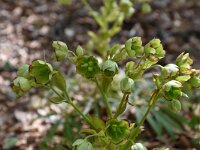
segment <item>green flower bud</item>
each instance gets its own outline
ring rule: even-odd
[[[173,80],[170,81],[163,85],[163,87],[164,97],[168,100],[178,100],[183,94],[181,90],[182,85],[179,81]]]
[[[191,86],[197,88],[199,88],[200,86],[200,77],[194,76],[192,76],[189,81],[188,81]]]
[[[111,60],[106,60],[102,65],[102,70],[104,75],[110,77],[112,77],[118,73],[118,67],[117,63]]]
[[[27,79],[23,77],[17,77],[13,82],[14,87],[13,85],[13,91],[15,92],[20,96],[24,95],[26,92],[30,90],[31,86],[31,85],[28,79]]]
[[[130,78],[126,77],[122,79],[120,83],[120,87],[122,92],[125,93],[129,93],[133,92],[135,86],[134,82],[135,81]]]
[[[179,71],[179,69],[177,65],[173,64],[169,64],[165,66],[162,68],[161,74],[163,78],[168,78],[173,77],[178,75]]]
[[[29,65],[27,64],[22,65],[19,69],[18,68],[17,76],[20,76],[25,78],[29,78],[30,77],[29,70]]]
[[[106,130],[106,134],[111,138],[113,142],[118,142],[122,140],[128,136],[129,132],[129,125],[127,121],[121,120],[113,120],[109,121],[109,122],[108,126]]]
[[[84,53],[84,51],[82,47],[80,46],[79,45],[76,49],[76,53],[78,56],[82,56]]]
[[[68,53],[68,49],[67,45],[63,42],[59,41],[53,41],[52,46],[54,47],[55,51],[55,55],[58,61],[62,61],[63,60],[67,57]]]
[[[158,39],[154,39],[152,40],[148,43],[145,45],[144,50],[146,56],[150,61],[157,62],[157,61],[165,56],[165,52],[162,45],[160,40]]]
[[[35,62],[34,60],[29,68],[30,75],[35,78],[36,82],[36,83],[40,84],[44,84],[48,83],[51,79],[53,74],[53,70],[52,66],[48,63],[45,62],[41,60],[35,60]]]
[[[78,58],[77,57],[76,65],[76,69],[78,73],[87,78],[93,78],[100,72],[100,68],[98,62],[98,60],[93,56],[82,56]]]
[[[151,6],[147,3],[143,3],[142,6],[141,11],[142,9],[142,13],[147,14],[145,13],[150,13],[152,11]]]
[[[135,12],[134,8],[132,8],[133,5],[131,1],[129,0],[121,0],[120,3],[120,8],[123,13],[124,11],[125,16],[128,17],[129,17]]]
[[[147,149],[143,144],[139,143],[135,143],[135,144],[131,146],[131,150],[147,150]]]
[[[141,37],[134,37],[130,39],[125,42],[125,48],[129,56],[129,57],[134,58],[135,58],[135,55],[139,56],[143,56],[142,55],[144,51],[143,47],[142,46],[142,42]]]
[[[130,72],[134,71],[133,70],[135,65],[135,62],[131,61],[129,62],[127,62],[126,65],[125,70],[127,76]]]
[[[172,111],[177,112],[179,112],[181,109],[181,104],[179,100],[173,100],[169,102],[169,107]]]

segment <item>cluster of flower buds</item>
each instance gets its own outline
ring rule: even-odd
[[[130,39],[125,42],[125,48],[129,57],[134,58],[137,56],[138,56],[138,57],[143,55],[144,49],[143,45],[142,47],[142,42],[141,37],[134,37]]]
[[[124,11],[125,16],[128,17],[132,16],[132,15],[135,11],[133,7],[133,2],[132,4],[131,0],[121,0],[120,3],[120,8],[123,13]]]
[[[164,50],[160,40],[158,39],[152,39],[151,41],[144,46],[144,50],[146,58],[148,58],[150,61],[155,62],[159,62],[157,61],[165,56],[165,50]]]
[[[106,130],[106,135],[112,139],[112,141],[116,143],[122,140],[128,136],[129,132],[129,125],[127,121],[122,120],[118,120],[114,119],[115,120],[110,120],[108,123]]]
[[[34,60],[30,66],[26,64],[21,66],[18,71],[17,74],[18,77],[13,81],[14,86],[13,87],[14,91],[20,96],[24,95],[25,93],[29,91],[32,86],[37,86],[35,85],[43,84],[43,85],[48,83],[51,79],[53,75],[53,70],[52,66],[48,63],[45,62],[41,60]]]

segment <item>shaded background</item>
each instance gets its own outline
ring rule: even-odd
[[[56,106],[48,102],[47,98],[48,92],[42,92],[34,89],[27,95],[21,98],[17,99],[10,86],[16,74],[17,68],[22,64],[29,63],[36,58],[42,58],[44,51],[47,57],[53,52],[51,45],[53,40],[61,40],[68,44],[70,49],[74,49],[78,44],[83,45],[88,41],[87,31],[90,30],[96,31],[98,27],[88,13],[85,7],[77,0],[76,0],[69,6],[60,6],[56,0],[19,0],[15,1],[11,0],[1,0],[0,3],[0,144],[3,145],[9,140],[17,145],[12,149],[28,149],[26,150],[38,149],[38,145],[45,135],[48,129],[58,120],[62,117],[62,109],[65,109],[65,106]],[[184,51],[189,52],[194,60],[194,66],[200,69],[200,0],[153,0],[150,3],[153,11],[148,14],[140,14],[139,5],[135,5],[136,13],[130,19],[125,21],[121,32],[114,37],[112,42],[118,42],[122,43],[131,36],[141,36],[145,42],[155,37],[160,38],[164,45],[164,47],[167,52],[167,57],[161,63],[165,64],[174,62],[177,55]],[[185,144],[182,149],[187,149],[191,148],[191,144],[184,135],[179,139],[181,144]],[[93,8],[97,8],[101,5],[101,1],[90,0]],[[59,132],[63,132],[61,127],[57,132],[59,133],[53,139],[60,141]],[[200,106],[196,111],[200,114]],[[68,63],[63,65],[68,68]]]

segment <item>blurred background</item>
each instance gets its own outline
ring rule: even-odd
[[[81,127],[80,120],[70,107],[62,104],[57,105],[49,103],[48,98],[49,92],[44,89],[38,90],[33,89],[26,95],[20,98],[13,93],[11,88],[12,82],[16,75],[17,68],[24,63],[28,63],[37,58],[43,58],[44,52],[48,61],[53,51],[51,45],[53,40],[60,40],[67,43],[70,49],[74,50],[77,45],[85,46],[89,38],[86,31],[97,31],[98,27],[82,3],[78,0],[74,0],[70,3],[64,1],[48,0],[19,0],[15,1],[11,0],[0,0],[0,144],[6,149],[21,150],[53,149],[61,143],[63,149],[70,149],[69,145],[80,135],[77,134]],[[141,6],[143,2],[134,4],[135,12],[131,17],[123,22],[122,29],[112,40],[113,43],[123,43],[129,38],[133,36],[140,36],[146,42],[155,37],[160,38],[167,53],[167,57],[160,62],[161,64],[174,63],[177,56],[182,52],[189,52],[194,60],[194,67],[200,69],[200,0],[152,0],[147,2],[151,7],[151,12],[146,13],[142,13]],[[148,119],[145,125],[144,135],[140,139],[145,141],[145,145],[150,149],[160,146],[164,146],[182,150],[193,149],[200,150],[200,91],[190,91],[190,101],[183,100],[183,111],[177,114],[171,113],[164,106],[160,109],[156,109],[151,113],[152,118],[164,118],[158,127],[156,120]],[[67,79],[69,86],[75,88],[74,99],[83,103],[84,111],[94,113],[91,109],[90,99],[84,97],[84,92],[88,92],[93,87],[89,87],[85,84],[77,85],[77,78],[70,78],[74,72],[74,66],[67,62],[62,64],[64,71],[68,77]],[[126,118],[139,120],[142,112],[141,101],[139,101],[133,110],[128,111]],[[102,4],[101,0],[89,0],[90,4],[96,11]],[[142,82],[143,84],[140,93],[151,88],[152,84],[148,80]],[[159,116],[154,116],[156,111],[161,111]],[[145,97],[140,97],[145,102]],[[83,92],[79,94],[80,89]]]

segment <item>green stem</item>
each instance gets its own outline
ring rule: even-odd
[[[107,96],[102,88],[99,83],[97,79],[95,77],[95,81],[97,85],[97,86],[99,89],[103,97],[103,100],[106,106],[106,109],[110,120],[112,117],[112,113],[110,105],[108,101],[108,100]]]
[[[95,129],[96,129],[96,128],[87,116],[80,111],[78,107],[74,104],[67,91],[64,91],[65,94],[67,98],[67,102],[66,100],[65,102],[71,105],[83,118],[87,123]],[[50,85],[46,86],[51,89],[55,94],[61,98],[66,99],[65,97],[64,97],[60,94]]]
[[[87,1],[88,0],[81,0],[81,1],[86,7],[90,12],[92,15],[94,12],[94,11]]]
[[[116,113],[115,113],[113,118],[116,118],[125,111],[127,102],[128,100],[129,94],[124,94],[120,103],[116,111]]]
[[[145,113],[143,117],[136,128],[133,128],[132,132],[129,137],[130,140],[125,143],[120,149],[121,150],[129,150],[132,144],[131,140],[132,141],[135,141],[135,139],[138,135],[140,131],[140,129],[147,117],[149,113],[155,104],[156,100],[157,101],[160,91],[160,89],[159,91],[158,89],[154,91],[149,101],[149,106]]]

